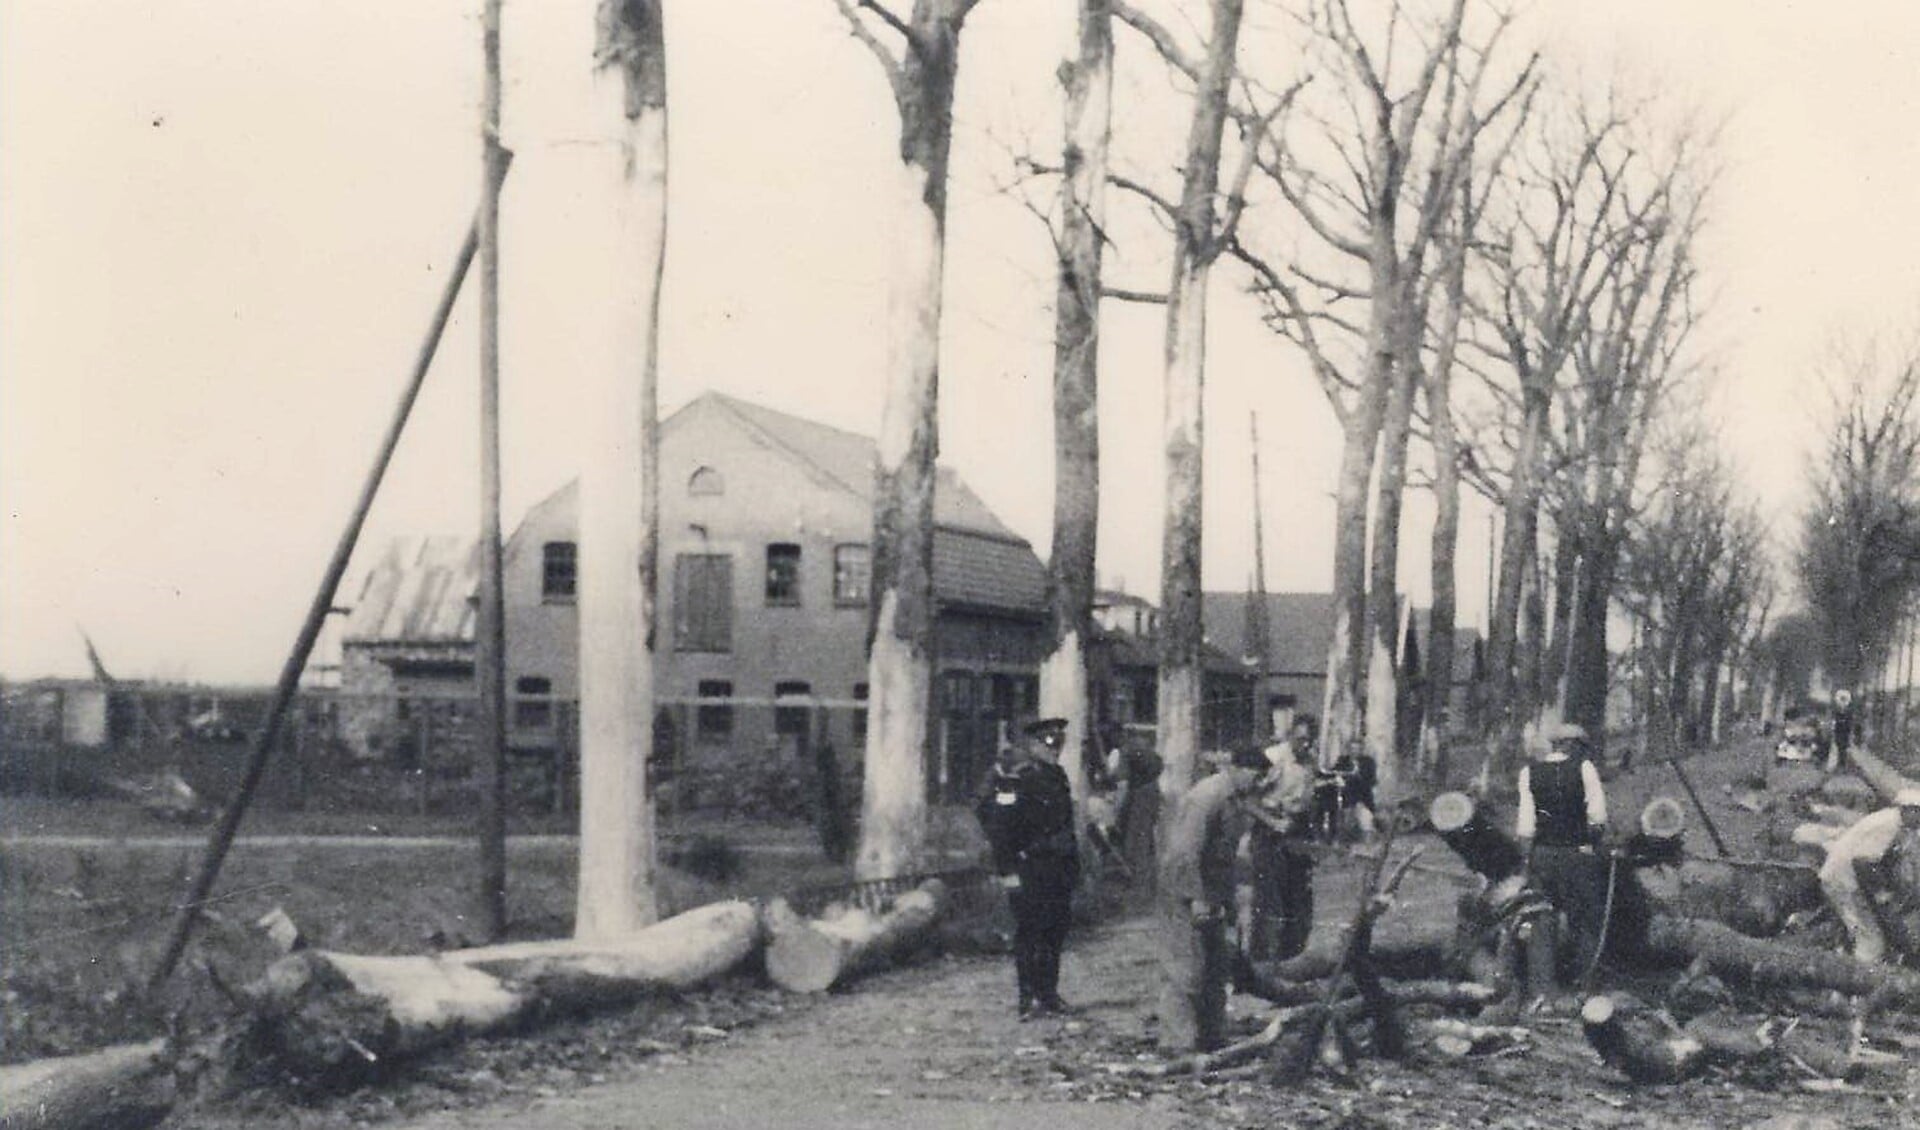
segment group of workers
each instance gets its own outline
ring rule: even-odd
[[[1181,794],[1162,819],[1155,803],[1145,820],[1154,840],[1153,894],[1161,922],[1163,989],[1159,1010],[1161,1042],[1172,1049],[1210,1049],[1224,1041],[1226,993],[1238,970],[1295,956],[1305,950],[1313,919],[1313,869],[1330,829],[1346,817],[1328,808],[1331,791],[1365,829],[1373,820],[1371,766],[1358,751],[1323,767],[1313,718],[1303,717],[1277,742],[1244,746]],[[1058,977],[1081,860],[1070,785],[1058,761],[1069,731],[1064,719],[1046,718],[1025,725],[998,762],[977,809],[1014,916],[1017,1005],[1021,1019],[1065,1012]],[[1620,864],[1609,838],[1606,792],[1584,729],[1564,723],[1546,730],[1543,750],[1519,772],[1514,832],[1525,860],[1524,885],[1549,906],[1554,939],[1573,955],[1572,967],[1590,971],[1605,946]],[[1820,881],[1862,960],[1880,960],[1888,948],[1876,909],[1893,889],[1920,893],[1920,790],[1905,790],[1894,805],[1863,819],[1830,842]],[[1132,793],[1134,840],[1146,796],[1155,790],[1158,760],[1114,760]],[[1244,916],[1239,895],[1244,879],[1250,895]],[[1112,835],[1112,813],[1095,816]]]

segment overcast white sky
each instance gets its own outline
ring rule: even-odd
[[[77,625],[91,632],[116,674],[223,681],[270,680],[293,636],[392,404],[477,194],[478,0],[7,0],[0,15],[0,673],[84,673]],[[1920,4],[1860,0],[1841,6],[1766,0],[1545,0],[1534,22],[1553,50],[1588,67],[1620,64],[1729,124],[1706,264],[1718,296],[1709,335],[1725,375],[1716,412],[1739,468],[1779,521],[1791,511],[1821,393],[1810,375],[1834,335],[1915,327],[1920,283],[1920,214],[1911,206],[1920,153]],[[710,387],[871,434],[878,419],[886,230],[875,218],[895,121],[873,61],[846,36],[830,0],[669,1],[673,195],[661,395],[668,410]],[[1009,149],[1058,130],[1052,78],[1071,19],[1067,0],[986,0],[965,35],[942,394],[944,458],[1044,554],[1050,519],[1048,252],[1038,223],[992,189]],[[520,156],[507,191],[504,298],[507,522],[573,474],[569,438],[580,417],[551,327],[568,285],[542,220],[593,204],[568,171],[568,115],[592,0],[508,0],[508,139]],[[1209,406],[1207,585],[1240,589],[1251,565],[1246,413],[1261,415],[1272,590],[1325,588],[1337,437],[1329,414],[1294,356],[1258,326],[1230,271],[1217,281]],[[1103,573],[1150,597],[1158,584],[1158,308],[1110,309],[1105,320]],[[363,545],[404,532],[467,532],[478,522],[472,298],[461,304]],[[1470,511],[1463,538],[1463,618],[1483,616],[1485,511]],[[1123,285],[1159,288],[1163,247],[1135,241],[1113,260]],[[1426,506],[1410,514],[1402,584],[1424,599]],[[1120,98],[1165,100],[1166,85],[1133,76]]]

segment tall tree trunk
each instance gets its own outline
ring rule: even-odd
[[[1550,629],[1542,662],[1541,681],[1542,701],[1559,707],[1564,719],[1567,661],[1573,628],[1574,608],[1581,582],[1580,517],[1569,513],[1560,524],[1554,555]]]
[[[1196,772],[1202,722],[1202,459],[1207,281],[1217,252],[1214,202],[1218,187],[1222,139],[1242,11],[1242,0],[1211,0],[1212,30],[1190,125],[1168,297],[1165,350],[1164,436],[1166,467],[1166,500],[1163,529],[1161,653],[1158,680],[1158,751],[1163,760],[1162,791],[1170,804],[1186,792]]]
[[[1424,327],[1424,316],[1402,297],[1397,330],[1398,352],[1382,428],[1380,465],[1375,494],[1370,587],[1367,595],[1368,635],[1366,718],[1366,745],[1379,770],[1378,790],[1383,802],[1397,798],[1406,767],[1401,764],[1398,731],[1401,624],[1397,578],[1399,536],[1418,362],[1419,336]]]
[[[1418,747],[1433,750],[1432,759],[1421,766],[1427,783],[1437,786],[1445,783],[1448,771],[1445,737],[1450,726],[1454,675],[1457,595],[1456,562],[1460,520],[1460,452],[1451,399],[1451,378],[1465,306],[1466,245],[1475,223],[1472,192],[1462,193],[1461,224],[1445,261],[1444,301],[1433,364],[1424,381],[1430,421],[1435,515],[1430,554],[1432,605],[1429,618],[1426,660],[1426,703],[1422,728],[1440,730],[1430,742],[1424,733]]]
[[[591,421],[581,479],[579,538],[581,828],[576,937],[601,941],[631,933],[656,920],[653,810],[646,777],[652,742],[654,603],[657,551],[657,368],[660,297],[666,245],[668,147],[664,37],[659,0],[601,0],[597,11],[593,94],[599,141],[592,156],[616,191],[613,233],[602,264],[606,341],[585,402]]]
[[[888,320],[888,379],[879,437],[876,473],[869,669],[870,701],[857,875],[866,880],[913,872],[924,860],[927,830],[927,751],[934,647],[932,540],[937,452],[937,399],[947,182],[959,37],[968,3],[957,0],[917,0],[911,19],[911,40],[892,79],[900,121],[900,165],[891,186],[894,258]]]
[[[1566,661],[1566,692],[1563,708],[1564,717],[1597,737],[1604,732],[1609,679],[1607,640],[1607,624],[1613,575],[1617,566],[1618,550],[1612,538],[1603,534],[1582,558],[1578,592],[1572,616],[1572,633]]]
[[[1488,673],[1491,702],[1490,723],[1499,734],[1492,751],[1492,773],[1506,778],[1517,772],[1520,749],[1517,740],[1521,718],[1516,642],[1520,616],[1522,587],[1533,562],[1536,538],[1538,481],[1551,402],[1551,387],[1536,381],[1524,385],[1522,425],[1503,513],[1504,520],[1495,601],[1489,622]]]
[[[1095,579],[1099,492],[1098,349],[1105,197],[1110,132],[1113,43],[1109,0],[1080,0],[1078,58],[1061,74],[1066,91],[1066,143],[1063,157],[1064,193],[1057,282],[1054,378],[1055,482],[1053,539],[1049,563],[1049,647],[1040,669],[1039,691],[1042,713],[1068,720],[1067,742],[1061,761],[1069,780],[1077,812],[1083,812],[1088,786],[1086,751],[1101,752],[1093,743],[1086,648],[1091,632],[1091,611]]]
[[[483,6],[482,204],[479,211],[480,303],[481,558],[475,634],[475,664],[479,738],[476,762],[479,770],[477,921],[484,940],[499,941],[506,931],[506,818],[505,651],[502,567],[499,383],[499,250],[500,172],[506,156],[500,144],[501,76],[500,45],[501,0],[486,0]]]

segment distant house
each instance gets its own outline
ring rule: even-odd
[[[1297,713],[1321,714],[1326,690],[1327,662],[1334,632],[1335,610],[1333,595],[1328,593],[1265,593],[1266,629],[1265,675],[1259,696],[1265,706],[1268,733],[1283,732]],[[1258,642],[1247,633],[1255,595],[1241,592],[1208,592],[1204,594],[1203,615],[1208,643],[1259,665]],[[1456,725],[1466,722],[1475,706],[1474,689],[1478,686],[1481,672],[1479,633],[1474,628],[1456,627],[1452,714]],[[1403,603],[1401,618],[1401,662],[1413,677],[1402,686],[1405,694],[1421,686],[1430,609],[1408,610]],[[1410,726],[1419,723],[1418,714],[1402,711],[1402,722]]]
[[[675,758],[696,761],[725,754],[794,754],[823,739],[856,756],[864,742],[874,443],[872,439],[710,392],[663,420],[660,435],[659,583],[655,616],[655,694],[663,709],[655,732]],[[1003,524],[962,481],[942,468],[935,492],[934,580],[937,609],[930,779],[937,798],[971,796],[1011,720],[1034,709],[1045,616],[1045,570],[1029,544]],[[378,752],[366,738],[407,733],[399,696],[471,695],[475,556],[468,540],[405,539],[371,570],[342,636],[343,689],[359,714],[360,749]],[[524,750],[565,749],[577,693],[577,485],[569,483],[532,507],[506,544],[503,563],[510,744]]]
[[[1095,727],[1109,743],[1131,733],[1144,737],[1157,726],[1159,611],[1145,599],[1114,591],[1099,591],[1094,598],[1094,637],[1088,651]],[[1210,645],[1204,647],[1202,661],[1201,743],[1204,749],[1224,749],[1256,737],[1258,672],[1235,656]]]
[[[341,687],[345,694],[340,718],[341,740],[359,756],[394,756],[406,763],[416,762],[426,751],[438,747],[457,757],[459,748],[447,743],[456,734],[465,742],[465,714],[457,703],[471,697],[474,673],[473,648],[479,555],[473,539],[439,536],[396,538],[369,571],[341,632]]]

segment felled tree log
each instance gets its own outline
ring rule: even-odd
[[[1910,1005],[1920,1001],[1920,974],[1899,968],[1862,962],[1843,954],[1748,937],[1719,922],[1657,913],[1650,922],[1648,940],[1651,951],[1702,962],[1717,975],[1762,984],[1833,990],[1852,995],[1874,993]]]
[[[1587,999],[1581,1011],[1582,1027],[1589,1043],[1604,1061],[1634,1082],[1663,1084],[1682,1081],[1700,1073],[1710,1061],[1706,1046],[1694,1036],[1666,1031],[1656,1024],[1628,1014],[1609,996],[1597,996]]]
[[[1513,1026],[1474,1024],[1452,1019],[1443,1018],[1426,1022],[1426,1032],[1433,1047],[1442,1053],[1456,1058],[1512,1047],[1529,1045],[1533,1035],[1530,1029]]]
[[[938,880],[930,880],[915,890],[899,896],[888,911],[877,915],[856,907],[820,920],[808,920],[794,912],[784,900],[776,900],[768,909],[767,974],[776,985],[793,992],[824,992],[847,981],[860,973],[890,964],[927,941],[946,901],[945,888]]]
[[[87,1054],[55,1058],[0,1068],[0,1130],[135,1130],[158,1123],[168,1113],[172,1100],[170,1078],[161,1060],[164,1042],[156,1040],[144,1043],[118,1046]]]
[[[1818,792],[1822,799],[1830,803],[1855,811],[1856,816],[1862,811],[1875,807],[1882,802],[1879,791],[1863,777],[1852,774],[1842,773],[1828,778],[1819,785]]]
[[[756,950],[762,936],[759,913],[749,902],[711,904],[659,923],[618,942],[582,943],[568,940],[487,947],[420,956],[367,956],[304,949],[276,962],[258,982],[244,990],[250,1013],[239,1031],[229,1034],[224,1058],[241,1060],[227,1069],[266,1066],[282,1074],[310,1080],[371,1076],[395,1061],[459,1037],[508,1030],[535,1017],[609,1006],[656,990],[690,988],[735,967]]]
[[[1847,756],[1859,774],[1879,793],[1882,800],[1889,803],[1901,789],[1920,786],[1920,782],[1900,772],[1890,765],[1861,747],[1855,746]]]
[[[1495,882],[1519,873],[1525,862],[1516,843],[1493,825],[1484,810],[1466,793],[1449,792],[1438,795],[1429,806],[1430,822],[1443,841],[1477,873]]]

